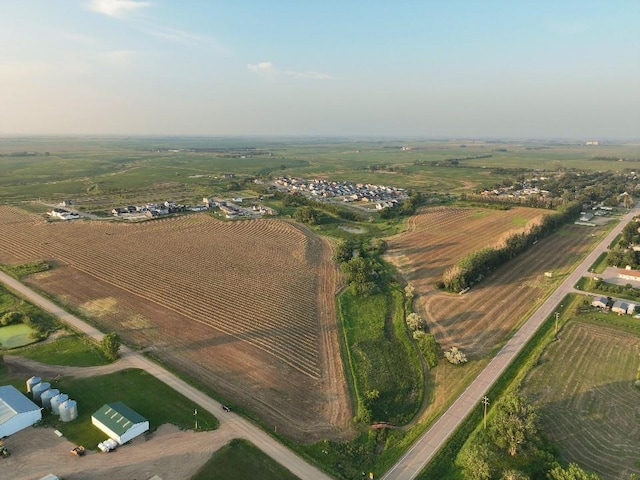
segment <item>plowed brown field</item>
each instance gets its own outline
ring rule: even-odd
[[[471,357],[482,358],[511,332],[527,313],[545,294],[551,280],[545,279],[544,271],[553,271],[556,277],[577,259],[595,240],[590,234],[601,230],[570,225],[560,233],[543,240],[474,287],[464,295],[443,293],[435,289],[434,284],[441,279],[443,272],[471,252],[498,243],[511,233],[523,230],[522,223],[538,221],[548,211],[528,208],[515,208],[505,211],[471,208],[438,207],[427,209],[412,219],[409,231],[389,240],[389,259],[395,263],[408,281],[415,286],[418,298],[416,306],[428,322],[429,327],[443,347],[458,346]]]
[[[492,350],[506,340],[531,311],[568,272],[568,268],[598,242],[605,228],[569,225],[550,237],[541,240],[527,251],[506,264],[463,295],[445,293],[435,289],[435,282],[441,279],[443,272],[471,252],[501,242],[510,231],[522,230],[523,220],[535,221],[549,211],[524,208],[516,208],[506,211],[440,207],[425,209],[411,221],[409,230],[389,240],[388,259],[397,265],[400,272],[416,289],[415,307],[444,349],[456,345],[466,353],[471,365],[460,370],[442,361],[442,367],[435,368],[434,389],[429,406],[422,415],[427,418],[448,404],[486,363]],[[544,272],[553,272],[553,279],[545,278]]]
[[[137,224],[102,222],[48,222],[11,207],[0,207],[0,263],[19,263],[43,259],[55,262],[56,269],[32,277],[29,282],[90,314],[105,331],[118,331],[128,343],[150,350],[155,356],[213,388],[229,401],[254,411],[280,432],[305,441],[346,435],[351,413],[340,358],[334,302],[337,276],[328,244],[311,233],[286,222],[266,220],[226,223],[201,214]]]

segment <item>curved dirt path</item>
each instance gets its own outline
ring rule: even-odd
[[[4,362],[8,367],[10,373],[15,376],[26,376],[35,375],[50,378],[70,376],[76,378],[84,378],[108,374],[131,367],[126,359],[121,359],[116,362],[110,364],[98,366],[84,367],[63,366],[46,364],[27,358],[14,355],[4,355]]]
[[[180,393],[184,395],[214,415],[219,419],[220,425],[226,430],[231,429],[230,438],[242,438],[249,441],[261,450],[301,479],[308,480],[330,480],[329,476],[310,464],[260,429],[243,418],[232,412],[224,412],[221,404],[140,354],[122,345],[121,350],[122,361],[126,362],[131,368],[138,368],[144,370]],[[3,272],[0,272],[0,282],[12,291],[53,315],[75,330],[85,334],[99,343],[104,336],[102,332],[68,312]]]
[[[408,480],[416,478],[470,413],[472,409],[477,408],[481,399],[534,335],[542,324],[553,312],[567,294],[572,293],[574,286],[630,220],[638,213],[638,209],[634,207],[584,259],[557,289],[523,325],[452,405],[412,446],[407,452],[381,479],[386,480]]]

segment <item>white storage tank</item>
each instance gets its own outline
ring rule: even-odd
[[[63,393],[60,393],[51,399],[51,409],[54,415],[59,415],[59,406],[63,403],[69,399],[68,395]]]
[[[49,389],[41,394],[41,398],[42,406],[46,408],[51,408],[51,399],[59,394],[61,392],[57,389]]]
[[[77,403],[73,400],[69,399],[59,405],[59,410],[60,420],[64,422],[69,422],[77,418],[78,414],[77,407]]]
[[[27,380],[26,383],[26,389],[28,393],[31,393],[33,386],[40,383],[41,382],[41,378],[37,376],[33,376]]]
[[[31,391],[33,398],[34,402],[39,402],[41,398],[42,393],[43,393],[47,390],[49,390],[51,386],[50,383],[46,382],[42,382],[33,386]]]

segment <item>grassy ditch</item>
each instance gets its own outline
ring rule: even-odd
[[[43,425],[58,429],[71,441],[89,448],[95,448],[98,443],[105,439],[105,434],[91,424],[91,415],[106,403],[121,401],[149,420],[151,432],[166,423],[174,424],[182,429],[193,429],[195,425],[194,412],[199,406],[143,370],[129,369],[106,375],[89,378],[63,378],[58,381],[53,382],[52,386],[67,394],[78,403],[79,418],[66,424],[50,413],[44,413]],[[218,427],[218,420],[212,415],[204,410],[200,409],[197,416],[198,430],[212,430]]]
[[[608,253],[606,252],[602,252],[592,266],[591,265],[590,271],[597,274],[600,274],[604,272],[608,266],[607,259]]]
[[[273,460],[249,442],[239,439],[235,439],[214,453],[210,460],[190,480],[242,480],[248,478],[266,480],[294,480],[298,478],[285,468]]]
[[[29,263],[12,266],[0,265],[0,269],[9,275],[17,279],[20,279],[26,276],[33,274],[42,272],[47,271],[51,268],[47,262],[41,261],[38,261]]]
[[[409,339],[404,324],[404,301],[401,291],[393,290],[368,296],[357,296],[350,290],[345,291],[338,300],[345,338],[350,373],[354,380],[354,388],[358,406],[356,419],[366,424],[373,422],[390,422],[394,424],[405,424],[417,413],[424,394],[423,387],[422,369],[414,348]]]
[[[57,339],[51,342],[14,351],[12,354],[21,356],[46,364],[52,365],[86,367],[104,365],[110,363],[103,353],[99,346],[84,336],[76,334],[72,334]]]

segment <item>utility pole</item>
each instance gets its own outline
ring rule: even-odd
[[[558,326],[559,314],[560,316],[559,312],[555,312],[555,326],[554,335],[557,335],[558,330]]]
[[[195,418],[195,429],[197,432],[198,428],[197,411],[197,410],[198,409],[194,409],[194,414],[193,414]]]
[[[483,428],[486,429],[486,428],[487,408],[490,402],[487,396],[485,396],[482,398],[482,402],[484,406],[484,407]]]

